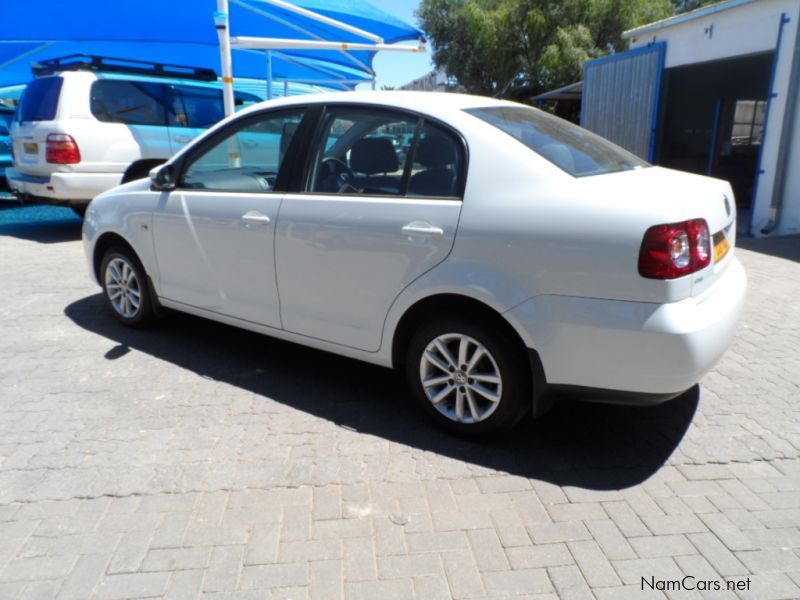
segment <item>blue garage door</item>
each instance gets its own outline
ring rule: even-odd
[[[646,47],[619,53],[587,62],[584,69],[584,83],[581,114],[581,126],[601,135],[645,159],[652,161],[654,157],[661,83],[664,66],[665,42],[659,42]]]

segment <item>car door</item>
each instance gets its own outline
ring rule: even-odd
[[[461,206],[465,153],[462,140],[451,131],[409,114],[368,107],[329,107],[320,120],[302,192],[285,195],[276,232],[276,263],[283,326],[288,331],[368,351],[379,350],[384,319],[392,303],[404,287],[445,259],[452,248]],[[439,161],[426,159],[425,152],[435,137],[446,147]],[[419,184],[420,178],[435,178],[438,167],[445,185]]]
[[[280,320],[273,254],[273,233],[282,196],[283,159],[291,142],[283,136],[292,136],[304,113],[304,109],[294,108],[249,116],[220,131],[193,150],[178,168],[176,189],[162,195],[154,215],[154,241],[159,270],[160,293],[166,299],[205,310],[272,327],[280,327]],[[241,153],[242,139],[260,139],[261,154],[250,153],[245,161]]]

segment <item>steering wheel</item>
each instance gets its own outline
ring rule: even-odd
[[[328,157],[323,159],[322,164],[325,165],[329,173],[335,176],[342,185],[349,185],[353,181],[355,177],[353,172],[344,160],[334,157]]]

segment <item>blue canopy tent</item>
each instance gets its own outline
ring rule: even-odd
[[[13,25],[5,28],[0,41],[0,86],[27,82],[32,76],[29,66],[31,62],[79,53],[210,68],[220,73],[219,41],[214,17],[218,0],[129,0],[114,2],[103,0],[76,0],[69,2],[30,0],[26,2],[0,2],[0,22]],[[267,50],[235,47],[232,51],[233,76],[237,78],[277,80],[351,90],[356,84],[373,80],[372,62],[376,51],[361,46],[368,44],[378,49],[401,41],[423,39],[420,31],[362,0],[229,0],[229,37],[302,41],[313,43],[333,41],[344,44],[336,49],[296,48]],[[355,44],[358,49],[345,49]]]

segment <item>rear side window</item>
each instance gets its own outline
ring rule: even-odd
[[[18,112],[18,121],[22,122],[39,121],[49,121],[55,118],[59,98],[63,82],[62,77],[47,77],[39,79],[35,79],[28,84],[22,96]]]
[[[166,95],[166,88],[163,84],[120,80],[99,80],[92,83],[91,94],[91,112],[99,121],[136,125],[166,126],[167,122]]]
[[[181,85],[174,88],[181,98],[176,104],[177,115],[176,119],[179,124],[194,128],[209,128],[224,117],[224,111],[222,91],[217,89],[194,86],[185,86]]]
[[[507,133],[535,152],[571,175],[577,177],[597,175],[647,167],[649,163],[596,134],[539,110],[523,106],[515,107],[496,106],[483,108],[466,109],[467,112]]]

